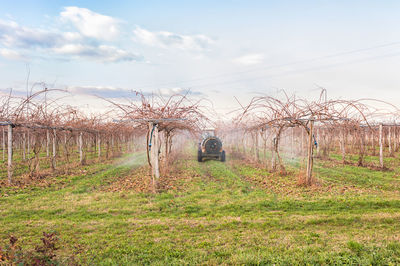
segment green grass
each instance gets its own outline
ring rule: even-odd
[[[61,263],[74,254],[76,260],[83,264],[116,265],[149,264],[163,265],[168,264],[246,264],[250,265],[269,264],[297,265],[302,264],[381,264],[400,264],[399,222],[400,218],[400,198],[397,194],[398,178],[394,176],[396,172],[381,172],[368,169],[316,161],[315,173],[320,183],[319,187],[307,188],[296,185],[296,167],[289,167],[291,174],[287,176],[272,175],[268,171],[234,161],[224,163],[213,161],[198,163],[195,158],[183,159],[179,166],[192,173],[192,177],[180,180],[185,189],[165,191],[157,194],[136,193],[132,191],[108,192],[103,189],[118,178],[129,175],[146,160],[142,153],[123,158],[117,163],[87,166],[85,174],[67,178],[63,186],[7,191],[8,196],[0,198],[0,237],[4,245],[10,234],[16,235],[25,249],[31,249],[39,242],[42,231],[57,231],[60,238],[58,257]],[[347,191],[340,191],[343,186],[350,187]]]
[[[13,175],[14,179],[18,179],[20,176],[29,172],[29,163],[30,159],[34,165],[34,157],[35,155],[31,149],[30,153],[26,152],[26,158],[27,159],[23,160],[23,153],[22,149],[14,148],[13,159]],[[75,164],[80,161],[80,157],[78,147],[70,147],[69,163],[67,162],[65,153],[63,147],[58,147],[57,149],[56,168],[62,168],[75,163]],[[49,170],[51,167],[52,154],[52,150],[50,149],[49,157],[46,156],[46,151],[43,147],[39,153],[39,166],[41,170]],[[87,148],[84,149],[84,156],[87,166],[99,160],[97,151],[92,147],[91,149]],[[5,161],[2,156],[2,151],[0,148],[0,179],[5,179],[7,176],[7,150],[5,153]],[[101,157],[100,159],[104,160],[106,156],[106,147],[105,144],[102,148]],[[111,157],[113,153],[119,153],[118,148],[110,149],[109,150],[109,154]],[[122,152],[126,152],[126,147],[122,147]]]

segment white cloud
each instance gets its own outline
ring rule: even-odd
[[[163,88],[158,91],[158,93],[162,96],[167,97],[178,94],[182,94],[197,95],[202,95],[202,93],[198,91],[193,91],[189,89],[185,88],[177,87],[173,88]]]
[[[61,56],[67,60],[80,58],[106,62],[139,61],[143,60],[142,56],[115,46],[107,44],[103,44],[100,40],[93,40],[93,36],[99,39],[106,39],[113,37],[118,33],[117,26],[117,20],[110,17],[95,13],[87,9],[74,7],[68,7],[60,14],[63,19],[75,23],[79,31],[63,31],[60,29],[47,30],[39,28],[21,26],[17,23],[13,21],[6,21],[0,20],[0,56],[10,59],[21,60],[22,58],[21,54],[25,54],[44,58],[48,57]]]
[[[72,6],[70,7],[65,7],[63,12],[60,13],[61,18],[65,21],[71,22],[78,30],[82,35],[98,39],[111,40],[115,39],[119,34],[119,21],[112,17],[96,13],[88,9]]]
[[[135,91],[131,89],[115,87],[111,86],[72,86],[68,87],[68,91],[74,94],[86,95],[99,96],[105,98],[111,98],[118,99],[116,98],[123,99],[121,98],[130,99],[139,98],[135,92]],[[153,93],[160,95],[164,97],[169,97],[176,94],[181,94],[200,95],[203,93],[199,92],[194,92],[188,89],[178,87],[174,88],[163,88],[157,91],[144,91],[143,94],[148,96],[153,95]]]
[[[8,59],[15,60],[23,60],[26,58],[23,56],[19,53],[13,50],[8,49],[4,48],[1,48],[0,51],[0,56],[1,56]]]
[[[174,88],[163,88],[159,90],[159,93],[163,96],[171,96],[175,94],[182,94],[188,91],[187,89],[179,88],[181,87],[178,87]]]
[[[105,62],[109,62],[132,61],[137,61],[142,60],[142,56],[117,48],[112,46],[104,45],[94,46],[78,44],[67,44],[59,47],[56,47],[53,49],[54,53],[61,55],[66,55],[84,58],[96,59]]]
[[[70,42],[77,41],[81,41],[83,38],[81,34],[77,32],[64,32],[63,34],[63,38],[67,41],[72,41]]]
[[[214,43],[212,39],[204,35],[182,35],[166,31],[152,32],[137,26],[135,30],[133,31],[134,35],[134,39],[146,45],[165,48],[175,48],[183,50],[188,50],[199,51],[206,50],[210,45]]]
[[[109,86],[71,86],[73,87],[68,87],[68,91],[74,94],[88,95],[97,96],[105,98],[131,98],[136,97],[136,95],[132,90],[121,88]]]
[[[0,20],[0,43],[6,46],[11,47],[18,47],[27,48],[35,46],[42,47],[51,47],[64,40],[63,39],[58,32],[51,32],[46,30],[35,28],[24,27],[19,25],[13,21],[4,21]]]
[[[252,65],[254,65],[262,63],[265,57],[263,54],[248,54],[236,58],[234,59],[233,60],[234,63],[247,66]]]

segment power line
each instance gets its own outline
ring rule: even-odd
[[[212,86],[225,85],[238,83],[246,81],[252,81],[256,80],[272,78],[281,77],[289,75],[302,73],[311,71],[315,70],[319,70],[329,68],[331,68],[343,65],[347,65],[374,60],[378,60],[382,58],[393,57],[395,57],[400,56],[400,53],[393,53],[389,54],[384,55],[365,58],[360,59],[348,62],[332,64],[330,64],[319,66],[308,68],[301,70],[291,70],[276,74],[272,75],[266,75],[255,77],[235,80],[231,81],[215,83],[202,84],[193,86],[194,87],[200,87],[202,88]]]
[[[157,86],[165,86],[181,84],[212,79],[217,79],[223,77],[236,75],[241,74],[249,73],[262,70],[266,70],[288,66],[312,62],[324,59],[332,58],[350,54],[358,53],[387,47],[400,45],[400,41],[392,42],[370,47],[357,49],[343,52],[336,53],[319,57],[312,58],[281,64],[272,65],[268,66],[254,68],[243,71],[232,72],[211,76],[198,78],[187,80],[176,82],[172,82],[153,84],[148,84],[141,86],[135,86],[140,89],[143,88],[147,88]]]

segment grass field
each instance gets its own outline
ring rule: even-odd
[[[318,184],[308,188],[297,184],[298,169],[294,166],[289,167],[289,176],[274,175],[255,165],[230,158],[224,163],[215,161],[197,162],[194,155],[188,155],[175,162],[174,175],[161,180],[162,191],[156,194],[131,188],[128,184],[147,180],[146,171],[140,166],[146,162],[143,154],[133,154],[107,163],[101,163],[80,169],[75,175],[59,177],[46,187],[31,186],[23,189],[1,188],[0,207],[0,246],[6,246],[10,235],[16,236],[23,250],[29,251],[39,244],[42,232],[56,232],[58,239],[55,259],[61,264],[98,264],[103,265],[164,264],[247,264],[251,265],[274,264],[296,265],[301,264],[400,264],[400,223],[399,168],[394,168],[398,159],[389,158],[393,168],[387,172],[341,164],[338,160],[316,161],[315,172]]]

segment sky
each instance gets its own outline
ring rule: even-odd
[[[374,98],[391,102],[400,106],[400,1],[284,1],[221,0],[179,1],[0,1],[0,93],[6,93],[11,87],[15,93],[25,94],[27,86],[39,90],[43,84],[50,88],[67,89],[71,94],[63,101],[88,110],[100,111],[110,104],[96,96],[118,101],[133,96],[132,91],[153,92],[166,96],[187,91],[195,98],[205,98],[223,118],[229,115],[231,111],[249,102],[252,97],[262,95],[279,95],[281,90],[308,98],[318,98],[320,87],[327,89],[329,97],[347,99]]]

